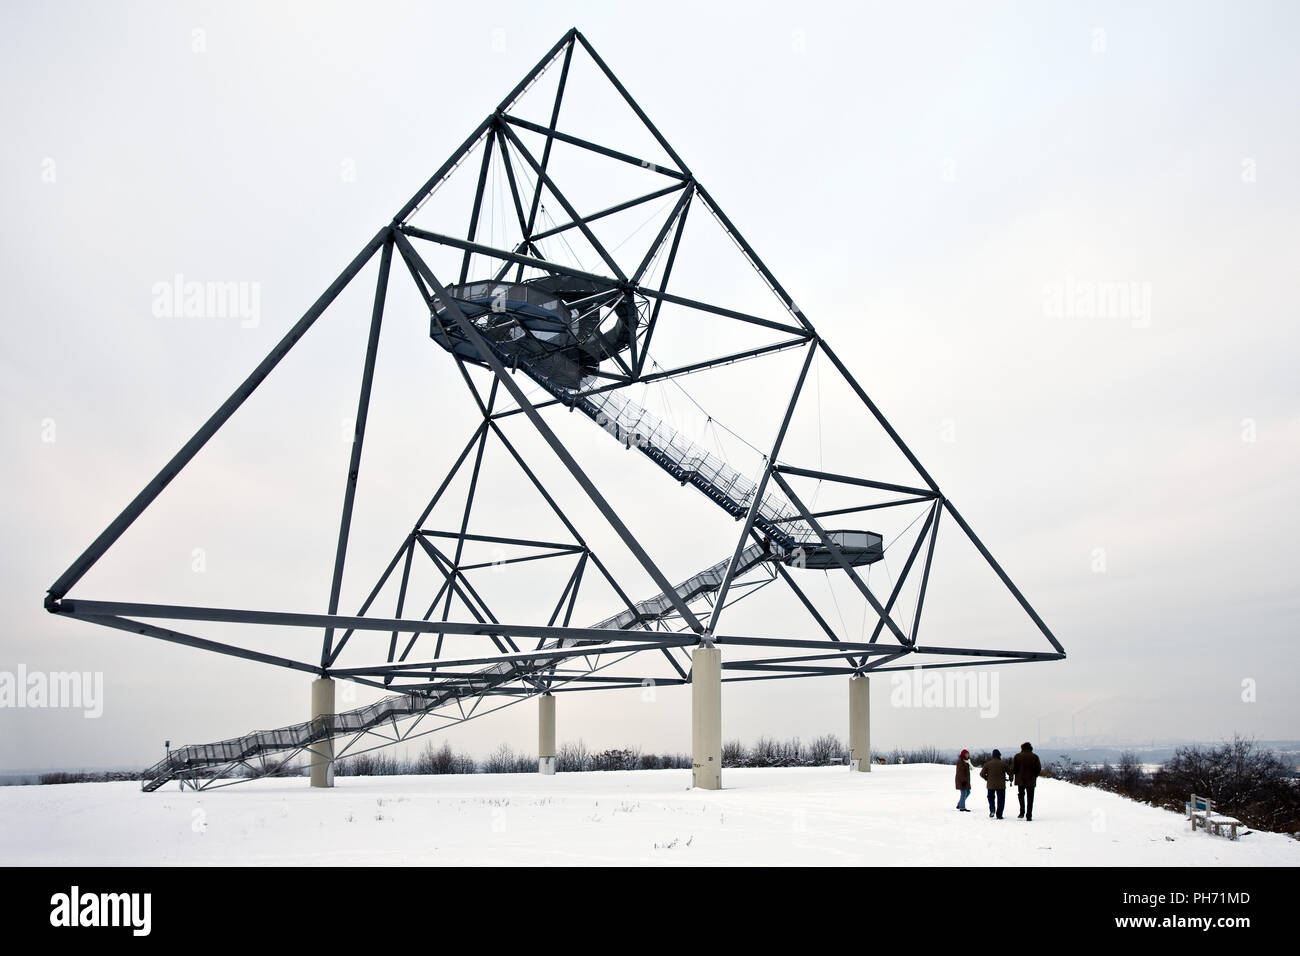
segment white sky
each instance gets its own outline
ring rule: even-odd
[[[979,747],[1078,735],[1127,739],[1300,736],[1295,685],[1299,522],[1293,497],[1300,435],[1295,383],[1300,79],[1294,44],[1299,13],[1287,4],[1030,5],[677,5],[570,4],[554,15],[527,4],[50,4],[5,10],[2,45],[3,347],[4,531],[0,670],[103,671],[106,709],[98,721],[65,711],[0,710],[0,767],[141,764],[157,757],[163,739],[198,743],[306,718],[309,678],[55,618],[41,610],[43,591],[205,419],[359,249],[570,25],[582,30],[830,342],[1065,644],[1069,660],[1000,671],[1001,715],[890,708],[888,680],[875,678],[875,742]],[[193,467],[204,466],[85,581],[80,596],[323,610],[346,456],[339,425],[353,406],[373,271],[339,302],[338,338],[307,341]],[[463,390],[445,356],[418,334],[382,368],[386,466],[364,471],[381,494],[426,494],[473,427],[440,404]],[[688,751],[689,696],[667,689],[645,704],[636,693],[561,697],[560,739]],[[843,678],[727,688],[726,737],[846,735]],[[160,319],[152,313],[153,287],[174,277],[259,283],[261,321]],[[663,515],[675,487],[655,477],[622,505],[680,579],[727,550]],[[1150,296],[1150,321],[1051,313],[1050,289],[1105,281],[1131,283]],[[502,741],[535,749],[534,709],[528,704],[451,731],[453,744],[482,754]],[[742,433],[769,389],[743,369],[714,395],[742,387],[726,423]],[[352,554],[382,568],[398,540],[361,533]],[[193,574],[193,549],[203,548],[208,571]]]

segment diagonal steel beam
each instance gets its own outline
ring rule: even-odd
[[[1064,649],[1027,600],[955,508],[950,501],[944,500],[944,506],[995,572],[1042,633],[1059,653],[1064,654]]]
[[[583,221],[589,224],[598,220],[652,201],[683,189],[685,184],[679,183],[674,183],[661,189],[605,208],[583,217]],[[576,228],[578,224],[574,221],[569,221],[532,235],[533,241],[540,241],[570,230]]]
[[[387,225],[378,232],[245,380],[118,516],[49,588],[45,603],[46,609],[54,611],[58,603],[154,500],[243,404],[378,250],[390,233]]]
[[[935,500],[933,495],[928,494],[892,501],[830,510],[812,513],[815,518],[821,518],[837,516],[895,507],[916,503]],[[803,520],[798,517],[775,519],[774,524],[790,523]]]
[[[468,533],[461,535],[430,529],[420,528],[416,533],[432,537],[456,539],[486,543],[506,544],[514,546],[538,548],[574,552],[582,550],[582,544],[569,544],[511,537]]]
[[[427,518],[458,471],[474,446],[486,425],[481,423],[475,430],[468,442],[416,521],[416,529]],[[394,555],[387,568],[376,583],[368,596],[359,609],[358,616],[364,616],[379,594],[407,547],[405,542]],[[333,664],[353,634],[353,628],[345,632],[333,651],[329,664]]]
[[[523,119],[509,114],[504,114],[501,118],[511,125],[534,132],[546,137],[546,147],[556,140],[635,166],[682,181],[689,179],[687,175],[671,168],[661,166],[629,154],[568,134]]]
[[[661,295],[666,292],[668,283],[674,267],[693,197],[694,186],[692,182],[684,192],[685,200],[681,207],[673,237],[659,282],[658,289]],[[649,356],[650,347],[658,322],[663,302],[663,298],[655,298],[651,310],[641,351],[640,361],[636,368],[637,378],[644,380],[642,374],[646,360]]]
[[[69,614],[73,618],[202,650],[214,652],[255,662],[288,668],[318,675],[320,666],[210,640],[111,614]]]
[[[606,77],[624,99],[682,173],[690,175],[689,169],[650,120],[635,100],[609,68],[590,43],[581,33],[575,30],[575,36]]]
[[[631,281],[635,285],[639,285],[664,242],[669,231],[691,201],[691,192],[689,188],[683,190],[681,196],[670,214],[665,220],[655,238],[650,244],[641,262],[633,274]]]
[[[546,259],[529,238],[528,224],[524,211],[522,198],[514,170],[514,165],[501,130],[499,122],[494,129],[494,135],[501,140],[501,155],[513,206],[516,214],[516,219],[520,230],[521,244],[526,248],[531,248],[534,256],[541,259]]]
[[[501,123],[498,128],[526,161],[538,177],[539,185],[545,184],[570,217],[578,224],[578,228],[620,282],[627,282],[627,277],[604,246],[595,236],[589,227],[546,171],[531,154],[509,125]]]
[[[394,617],[402,618],[415,544],[414,535],[408,535],[403,572]],[[391,634],[387,661],[392,662],[395,656],[398,631],[394,630]]]
[[[467,240],[474,241],[477,237],[478,224],[481,214],[483,197],[495,142],[495,137],[489,135],[486,140],[483,159],[481,165],[467,236]],[[472,253],[464,251],[459,283],[464,284],[467,280]]]
[[[494,123],[495,113],[486,118],[465,141],[398,212],[393,218],[393,223],[404,223],[455,168]],[[561,50],[573,42],[577,32],[575,28],[567,31],[561,38],[518,83],[496,108],[499,113],[507,112],[522,93],[549,67]]]
[[[903,585],[922,546],[925,542],[939,505],[935,503],[928,509],[926,518],[885,605],[886,614],[890,613],[897,599],[901,593]],[[883,618],[877,622],[869,641],[876,642],[883,627]]]
[[[485,427],[481,433],[465,502],[457,545],[452,565],[453,576],[458,572],[463,552],[466,534],[476,491],[489,430]],[[488,403],[484,412],[486,422],[494,404],[497,391],[497,382],[493,381]],[[448,619],[451,604],[452,592],[448,590],[442,616],[444,621]],[[435,657],[439,656],[443,642],[441,633],[437,639]],[[423,536],[417,536],[422,546],[426,546],[427,542]]]
[[[586,557],[590,559],[605,580],[623,603],[625,610],[633,610],[635,606],[633,600],[587,543],[583,537],[532,470],[495,420],[489,419],[489,424],[502,444],[565,527],[584,548]],[[666,650],[664,654],[674,669],[685,679],[686,675],[679,664]],[[569,619],[566,615],[566,626]]]
[[[807,332],[815,334],[812,324],[795,304],[790,296],[743,236],[704,187],[698,185],[698,191],[702,200],[710,210],[724,230],[758,273],[784,307]]]
[[[390,232],[383,245],[364,362],[347,477],[344,494],[328,607],[328,613],[335,614],[338,608],[365,435],[374,376],[374,372],[389,277],[393,244]],[[320,661],[323,672],[331,659],[334,633],[332,627],[325,630]]]
[[[934,516],[934,522],[930,532],[930,538],[927,548],[927,553],[923,568],[921,581],[910,634],[910,641],[913,646],[918,640],[919,624],[928,586],[940,522],[943,513],[942,509],[936,509]]]
[[[924,489],[833,473],[787,465],[782,465],[777,469],[784,474],[818,479],[834,483],[847,484],[911,495],[922,499],[933,499],[938,495]]]
[[[549,124],[549,130],[554,131],[557,125],[568,77],[574,46],[571,42],[566,48]],[[524,239],[531,241],[532,233],[536,223],[536,217],[540,206],[541,186],[540,180],[534,189]],[[553,140],[548,139],[545,145],[541,162],[543,169],[548,169]]]
[[[801,500],[782,476],[778,469],[770,471],[773,478],[800,512],[809,525],[840,566],[847,574],[875,611],[884,621],[901,644],[908,644],[908,639],[889,616],[885,612],[883,607],[845,558],[839,548],[828,536]]]
[[[809,347],[787,405],[784,415],[770,451],[764,460],[763,473],[754,492],[743,527],[717,592],[716,601],[708,626],[709,633],[716,629],[732,580],[763,500],[769,480],[778,457],[810,367],[816,352],[816,342]]]
[[[453,593],[460,598],[462,602],[479,623],[499,623],[495,616],[478,595],[474,592],[467,579],[460,569],[452,566],[450,560],[437,549],[424,537],[417,535],[417,541],[449,584],[447,608],[444,612],[444,621],[450,606],[450,598]],[[498,636],[492,635],[491,639],[499,651],[505,652],[506,646]],[[441,657],[442,635],[439,634],[434,659]],[[512,641],[506,638],[510,649],[519,650]]]
[[[823,351],[891,439],[912,465],[934,495],[938,496],[941,492],[938,486],[872,400],[832,349],[822,340]]]

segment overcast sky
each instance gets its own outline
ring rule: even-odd
[[[738,4],[733,7],[410,3],[53,3],[6,8],[0,37],[4,309],[0,417],[4,436],[1,670],[102,672],[104,712],[0,709],[0,767],[141,765],[159,757],[162,741],[205,742],[307,718],[309,677],[53,617],[40,606],[46,588],[227,396],[334,277],[570,25],[584,33],[836,350],[1067,647],[1069,660],[999,669],[999,712],[891,707],[889,678],[873,678],[873,741],[879,746],[991,747],[1045,741],[1300,737],[1296,491],[1300,422],[1296,391],[1300,168],[1297,8],[1287,4]],[[373,264],[231,424],[73,593],[75,597],[323,611],[374,277]],[[475,425],[454,367],[433,343],[407,279],[385,325],[368,457],[344,603],[354,607]],[[671,578],[683,578],[728,552],[737,526],[707,532],[700,497],[653,472],[592,463]],[[689,692],[667,690],[562,696],[559,738],[653,750],[689,751]],[[724,698],[725,737],[848,735],[845,678],[728,686]],[[758,446],[770,441],[772,405],[797,368],[788,357],[682,383],[730,428]],[[179,276],[255,288],[255,316],[159,316],[159,290]],[[453,744],[482,755],[503,741],[531,753],[537,742],[530,702],[449,731]],[[821,378],[821,405],[798,439],[821,453],[857,447],[861,419]],[[610,443],[586,422],[556,424],[577,448]],[[660,415],[682,414],[682,395],[661,388],[642,397]],[[1090,294],[1123,289],[1129,309],[1088,308]],[[279,651],[319,642],[269,631],[262,646]],[[617,610],[594,592],[577,624]],[[797,634],[808,622],[772,614],[770,628]],[[490,489],[510,498],[512,478],[503,472]],[[575,116],[594,135],[606,121]]]

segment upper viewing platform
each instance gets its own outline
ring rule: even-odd
[[[518,282],[487,280],[446,287],[448,292],[483,336],[497,346],[506,362],[525,361],[555,384],[574,390],[604,362],[628,349],[641,321],[638,300],[616,287],[581,278],[555,274]],[[487,364],[473,344],[467,341],[442,302],[436,300],[431,320],[431,335],[436,342],[466,360]]]

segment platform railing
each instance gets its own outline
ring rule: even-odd
[[[697,475],[723,499],[734,514],[747,512],[757,490],[756,483],[723,460],[709,452],[615,390],[582,396],[582,401],[589,403],[597,424],[627,447],[652,448],[683,473]],[[777,527],[794,542],[813,542],[818,537],[805,522],[796,519],[797,511],[785,496],[769,490],[763,497],[757,514],[765,523]],[[597,379],[587,379],[583,384],[588,387],[597,384]]]

